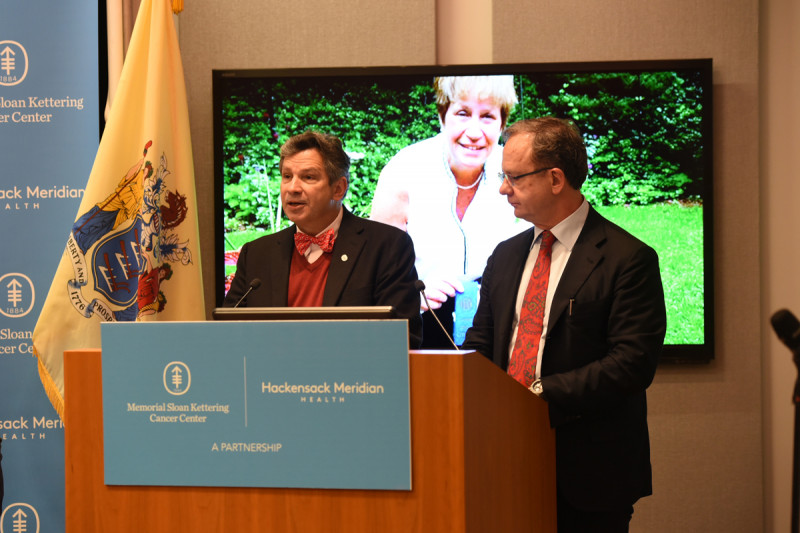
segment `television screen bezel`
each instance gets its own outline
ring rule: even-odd
[[[291,77],[372,76],[412,75],[417,76],[445,76],[524,73],[587,73],[611,71],[637,72],[691,69],[699,71],[705,89],[702,96],[705,117],[702,126],[705,153],[704,160],[703,205],[704,342],[700,344],[665,344],[661,359],[661,363],[708,363],[715,358],[713,224],[714,145],[713,140],[713,60],[709,58],[622,61],[484,64],[433,66],[382,66],[259,69],[212,69],[215,215],[215,264],[216,270],[215,289],[216,305],[221,305],[224,298],[224,230],[223,177],[222,84],[228,79],[239,79]]]

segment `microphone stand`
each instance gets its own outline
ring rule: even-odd
[[[793,397],[793,402],[795,409],[793,453],[792,495],[791,528],[792,533],[800,533],[800,352],[796,350],[793,353],[793,360],[798,370],[798,376],[796,380]]]
[[[423,281],[419,280],[415,284],[416,289],[420,292],[423,298],[428,309],[435,320],[438,324],[441,329],[444,333],[448,340],[455,350],[455,351],[460,352],[458,345],[454,341],[451,335],[449,334],[429,303],[425,291],[425,286]]]
[[[793,360],[798,371],[792,399],[795,409],[795,415],[793,449],[791,531],[793,533],[800,533],[800,322],[788,309],[781,309],[772,315],[771,320],[773,328],[780,339],[792,352]]]

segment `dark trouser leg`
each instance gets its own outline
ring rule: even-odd
[[[558,533],[628,533],[629,525],[633,512],[633,506],[628,506],[619,510],[603,511],[588,511],[575,508],[562,495],[558,490],[557,504]]]

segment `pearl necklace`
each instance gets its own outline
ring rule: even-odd
[[[476,186],[483,177],[484,175],[484,171],[482,171],[479,175],[478,177],[472,184],[464,186],[465,185],[460,185],[454,177],[455,184],[458,189],[465,190],[471,189]]]

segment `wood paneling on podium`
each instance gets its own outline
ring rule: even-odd
[[[101,355],[99,350],[65,352],[65,429],[66,533],[217,532],[271,531],[290,532],[421,532],[555,531],[555,434],[549,427],[546,405],[486,359],[475,353],[415,351],[410,353],[412,491],[391,491],[161,486],[108,486],[104,485]]]

